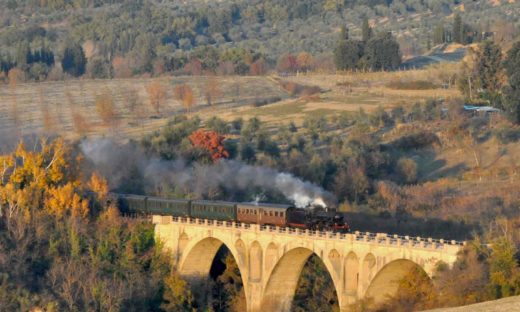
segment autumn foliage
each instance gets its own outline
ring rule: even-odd
[[[182,102],[182,104],[186,110],[188,113],[195,102],[194,95],[192,88],[186,84],[181,84],[176,86],[174,91],[176,99]]]
[[[154,81],[146,86],[146,91],[148,95],[150,103],[150,104],[156,112],[156,113],[160,113],[160,111],[166,100],[166,90],[164,86],[159,82],[158,81]]]
[[[79,162],[72,155],[62,139],[53,142],[41,141],[37,149],[31,150],[27,149],[24,143],[20,143],[15,151],[10,154],[0,156],[0,215],[6,216],[8,227],[11,220],[18,216],[30,215],[31,211],[37,207],[44,205],[48,213],[60,218],[66,215],[85,217],[89,214],[88,201],[79,197],[80,187],[78,168]]]
[[[189,139],[194,147],[200,148],[208,152],[209,152],[211,160],[215,162],[223,158],[229,158],[229,153],[225,149],[223,143],[225,138],[214,131],[207,131],[202,128],[190,134]]]

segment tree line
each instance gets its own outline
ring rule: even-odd
[[[516,123],[520,123],[520,102],[519,98],[520,92],[518,71],[520,67],[520,43],[515,43],[505,56],[499,45],[496,44],[491,41],[486,40],[471,54],[471,58],[466,62],[462,64],[462,68],[458,80],[458,86],[465,97],[468,103],[479,105],[489,105],[504,111],[509,118]]]
[[[29,14],[28,22],[19,27],[6,27],[5,31],[0,32],[0,67],[6,76],[10,67],[23,63],[24,53],[18,48],[29,46],[34,50],[51,48],[56,60],[62,60],[67,49],[76,45],[81,45],[88,60],[85,70],[90,77],[101,78],[149,74],[158,75],[165,72],[189,72],[205,71],[236,74],[253,74],[276,68],[285,56],[306,52],[314,57],[314,66],[327,70],[334,69],[333,52],[339,26],[348,24],[351,33],[350,38],[363,37],[367,50],[362,52],[358,42],[351,44],[350,53],[364,56],[366,60],[371,59],[377,64],[360,64],[366,68],[380,66],[377,41],[369,43],[365,25],[369,19],[371,24],[387,16],[390,22],[379,24],[381,34],[392,32],[405,54],[410,54],[410,41],[423,48],[413,49],[412,54],[420,54],[433,36],[435,43],[454,41],[464,43],[478,41],[479,34],[493,34],[497,40],[510,40],[515,37],[516,29],[505,14],[499,23],[477,23],[475,16],[481,14],[473,4],[465,4],[465,12],[456,16],[452,28],[433,30],[439,22],[439,17],[445,17],[441,25],[447,24],[448,12],[455,10],[456,1],[445,1],[433,3],[419,3],[415,1],[347,1],[313,0],[291,2],[272,0],[267,3],[259,1],[245,5],[240,2],[228,1],[217,7],[212,4],[202,6],[190,3],[159,3],[127,1],[23,1],[11,0],[0,17],[5,25],[20,23],[16,13],[37,11],[41,18],[50,22],[44,27]],[[51,74],[51,65],[37,61],[30,72],[30,68],[21,68],[30,79],[43,79],[50,74],[50,78],[62,77],[58,65]],[[425,25],[407,25],[413,22],[405,19],[411,12],[433,11],[438,17],[424,16]],[[75,13],[66,17],[59,14],[60,9]],[[404,35],[401,26],[413,30]],[[507,13],[494,10],[492,15]],[[298,70],[307,70],[309,66],[305,65]],[[311,23],[315,29],[309,29]]]
[[[349,35],[349,31],[346,27],[342,27],[339,38],[334,53],[334,59],[337,70],[351,70],[358,69],[374,71],[387,70],[394,70],[398,68],[401,63],[401,54],[399,45],[390,33],[374,34],[372,29],[369,24],[366,18],[363,23],[362,34],[361,40],[350,39]]]

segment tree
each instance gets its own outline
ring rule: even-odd
[[[130,67],[130,62],[128,58],[126,58],[119,56],[117,56],[112,59],[112,66],[114,73],[114,77],[117,78],[128,78],[132,76],[132,71]]]
[[[66,47],[63,56],[62,61],[62,65],[63,71],[75,77],[78,77],[84,74],[85,72],[87,61],[85,54],[81,45],[77,44],[71,44]]]
[[[30,42],[24,41],[19,44],[18,45],[16,52],[16,56],[15,60],[17,67],[22,68],[28,68],[25,66],[29,63],[29,59],[31,54],[29,43]]]
[[[367,44],[365,48],[365,55],[367,66],[373,70],[394,70],[398,68],[401,63],[402,59],[399,44],[389,32],[385,34],[379,35],[371,39]]]
[[[505,237],[502,237],[495,240],[492,245],[492,252],[489,260],[490,264],[490,278],[495,294],[495,298],[501,298],[516,295],[520,293],[520,269],[518,265],[516,257],[518,250],[513,241]]]
[[[457,76],[456,82],[459,89],[466,98],[467,99],[472,100],[473,98],[475,87],[475,83],[476,75],[478,75],[475,70],[475,66],[477,58],[476,59],[476,54],[473,49],[469,49],[467,54],[466,59],[461,62],[461,67]]]
[[[435,45],[437,45],[442,44],[446,42],[446,37],[444,25],[440,23],[441,24],[438,24],[434,30],[434,34],[433,39]]]
[[[457,43],[462,44],[464,43],[464,33],[463,35],[464,27],[460,14],[456,14],[454,19],[453,26],[453,41]]]
[[[225,138],[214,131],[207,131],[202,128],[190,134],[189,139],[192,145],[197,148],[200,148],[208,152],[210,156],[210,159],[214,162],[218,162],[220,159],[229,157],[229,153],[225,150],[223,142]]]
[[[351,70],[357,68],[359,62],[363,55],[364,51],[362,42],[355,40],[339,40],[334,51],[334,60],[337,70]]]
[[[166,90],[162,83],[158,81],[153,81],[146,86],[146,91],[148,95],[150,103],[150,104],[157,114],[159,114],[161,109],[164,104],[166,100]]]
[[[417,179],[417,166],[416,162],[412,159],[408,158],[401,158],[398,160],[397,167],[397,172],[400,176],[401,179],[406,183],[412,183],[416,181]]]
[[[520,42],[517,42],[509,51],[506,59],[504,65],[508,78],[508,85],[504,91],[505,95],[505,99],[504,108],[511,120],[520,125]]]
[[[176,99],[182,102],[182,104],[187,112],[189,112],[194,104],[194,96],[193,91],[189,85],[185,84],[181,84],[176,86],[174,91]]]
[[[314,65],[314,61],[313,57],[310,53],[306,52],[300,52],[297,57],[297,62],[299,69],[303,71],[307,71],[311,69]]]
[[[369,24],[368,18],[365,17],[363,21],[362,28],[362,41],[364,42],[368,42],[372,37],[372,29]]]
[[[163,296],[164,303],[160,305],[164,311],[188,311],[192,310],[192,306],[194,299],[186,281],[181,278],[178,273],[172,270],[170,274],[164,279],[164,284],[165,288]]]
[[[278,60],[277,64],[277,68],[279,72],[286,72],[290,73],[295,72],[298,68],[298,64],[297,59],[293,54],[289,53],[288,54],[281,56]]]
[[[112,94],[107,90],[105,92],[95,97],[95,104],[97,112],[103,123],[107,126],[113,124],[116,116],[116,111]]]
[[[501,87],[501,78],[499,74],[502,66],[502,53],[499,46],[490,41],[484,41],[480,46],[480,47],[476,54],[476,58],[474,67],[474,71],[477,75],[475,80],[478,86],[485,91],[493,93],[497,92]]]
[[[216,98],[222,95],[218,82],[214,77],[210,77],[206,82],[204,88],[204,95],[206,99],[208,106],[210,106],[214,105],[214,102]]]
[[[349,29],[344,25],[342,25],[340,29],[339,39],[337,40],[349,40]]]
[[[250,68],[250,74],[256,76],[264,75],[267,71],[267,67],[263,58],[261,58],[251,63]]]

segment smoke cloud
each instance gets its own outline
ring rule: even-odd
[[[143,192],[152,193],[167,188],[193,194],[198,198],[210,198],[220,190],[224,190],[225,194],[232,198],[237,194],[243,194],[254,190],[257,194],[263,192],[268,192],[282,195],[298,207],[306,207],[312,204],[326,206],[326,203],[335,203],[334,196],[320,187],[309,182],[303,181],[288,173],[282,173],[269,168],[253,166],[234,160],[222,160],[216,164],[187,164],[184,160],[166,161],[147,156],[143,149],[132,144],[119,145],[107,139],[90,140],[82,141],[80,147],[85,156],[92,164],[94,169],[105,175],[113,189],[120,189],[122,185],[137,177],[142,182]]]

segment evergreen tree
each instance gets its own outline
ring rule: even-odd
[[[16,57],[15,61],[18,68],[22,68],[29,63],[31,57],[31,53],[29,45],[30,44],[26,41],[22,41],[18,46],[16,52]]]
[[[368,66],[373,70],[393,70],[398,68],[402,61],[400,48],[398,43],[389,32],[372,38],[367,44],[365,48],[365,58]]]
[[[355,40],[339,40],[336,48],[334,52],[334,58],[335,64],[337,69],[341,70],[354,69],[357,67],[360,60],[363,55],[363,42]]]
[[[445,31],[443,24],[438,24],[435,29],[434,32],[434,36],[433,40],[435,45],[437,45],[442,44],[446,42]]]
[[[349,29],[344,25],[343,25],[340,30],[340,33],[339,40],[348,40],[349,38]]]
[[[477,85],[486,92],[496,92],[501,88],[500,83],[499,72],[501,67],[502,57],[502,53],[499,46],[490,41],[485,41],[480,46],[475,63],[475,72],[478,73],[476,79]]]
[[[453,41],[457,43],[463,44],[464,42],[464,36],[463,34],[464,28],[460,14],[456,14],[453,25]]]
[[[66,47],[62,61],[62,65],[63,71],[75,77],[78,77],[84,74],[86,66],[87,60],[84,53],[83,48],[78,44],[73,44]]]
[[[366,18],[363,20],[362,31],[362,40],[363,42],[367,42],[372,38],[373,32],[372,34],[372,29],[369,24],[368,18]]]
[[[510,117],[515,123],[520,124],[520,42],[517,42],[513,47],[508,53],[505,63],[504,63],[509,82],[509,86],[505,90],[505,99],[504,108]]]

